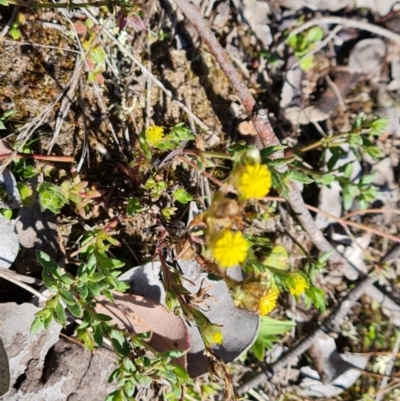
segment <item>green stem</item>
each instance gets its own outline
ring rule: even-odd
[[[319,140],[298,150],[298,153],[304,153],[322,146],[326,146],[332,142],[333,142],[338,139],[345,138],[347,138],[352,135],[360,135],[369,133],[371,131],[368,129],[356,132],[350,132],[337,134],[326,138],[322,138]],[[339,146],[342,144],[347,142],[345,140],[344,142],[336,143],[332,146]]]
[[[198,151],[191,149],[184,149],[182,153],[196,156],[212,158],[228,159],[231,160],[232,158],[233,157],[225,153],[219,152],[199,151]]]

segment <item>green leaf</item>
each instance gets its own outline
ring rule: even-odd
[[[324,37],[324,33],[323,29],[318,26],[314,26],[306,33],[305,37],[308,42],[314,42],[322,40]]]
[[[109,316],[104,314],[97,313],[94,315],[97,320],[104,321],[111,321],[112,319],[113,318]]]
[[[102,280],[106,277],[104,274],[100,273],[93,273],[90,277],[90,281],[94,282],[98,282]]]
[[[21,196],[22,202],[24,207],[30,207],[34,204],[35,200],[34,194],[32,188],[26,184],[21,182],[17,182],[17,187]]]
[[[91,292],[94,296],[99,296],[101,293],[101,288],[102,288],[98,283],[89,281],[87,284],[88,287]]]
[[[67,305],[67,309],[71,312],[72,315],[78,318],[81,318],[82,316],[82,310],[81,306],[78,302],[72,305]]]
[[[127,356],[129,352],[130,348],[128,343],[126,339],[120,331],[113,329],[115,330],[111,330],[110,336],[112,343],[115,348],[116,352],[122,356]]]
[[[383,151],[377,146],[372,146],[364,146],[363,148],[374,160],[378,160],[384,157],[385,155]]]
[[[306,57],[301,59],[300,63],[299,64],[300,68],[304,71],[309,71],[313,66],[314,60],[313,56],[308,56]]]
[[[33,334],[37,332],[43,325],[44,324],[42,319],[39,317],[35,317],[34,321],[33,321],[31,326],[30,329],[30,334]],[[0,4],[1,4],[1,0],[0,0]]]
[[[11,209],[1,209],[0,211],[1,215],[3,215],[7,220],[11,220],[13,215],[13,210]]]
[[[69,286],[75,282],[75,279],[68,273],[65,274],[60,277],[60,278],[63,283]]]
[[[344,177],[348,179],[350,179],[351,176],[353,172],[353,164],[354,163],[350,162],[345,165],[344,173]]]
[[[360,185],[364,185],[371,184],[374,180],[377,174],[377,171],[374,172],[370,174],[363,175],[360,181]]]
[[[94,341],[95,341],[97,346],[100,347],[102,346],[103,342],[103,333],[102,333],[100,325],[97,325],[93,327],[93,333]]]
[[[36,251],[36,256],[39,262],[42,266],[42,267],[46,269],[54,276],[59,279],[60,279],[62,273],[58,265],[57,264],[49,255],[42,251]]]
[[[275,145],[277,146],[270,146],[265,148],[260,151],[261,159],[262,157],[262,162],[265,163],[269,160],[268,157],[274,153],[278,151],[279,151],[283,150],[287,148],[287,146],[279,145]]]
[[[118,368],[114,370],[111,374],[108,380],[109,383],[111,383],[117,379],[120,374],[121,370],[122,369]]]
[[[389,121],[387,118],[379,118],[371,122],[371,134],[380,136],[386,129],[388,125]]]
[[[0,118],[0,130],[5,130],[6,128],[2,120]],[[1,4],[1,0],[0,0],[0,4]]]
[[[328,171],[332,171],[340,157],[344,156],[346,153],[342,148],[338,147],[332,147],[334,148],[330,148],[330,153],[331,151],[332,155],[329,160],[327,164]]]
[[[126,398],[124,394],[122,389],[110,393],[106,398],[105,401],[126,401]],[[111,4],[108,6],[110,9]]]
[[[314,180],[303,173],[299,171],[293,170],[289,170],[291,171],[288,171],[286,176],[285,178],[285,182],[287,178],[288,179],[302,183],[307,184],[314,182]]]
[[[79,292],[82,298],[85,299],[88,297],[88,292],[89,290],[87,284],[85,284],[80,287]]]
[[[124,370],[128,372],[135,372],[136,370],[136,368],[132,361],[128,358],[124,358],[123,362]]]
[[[322,176],[315,177],[316,181],[318,181],[318,182],[328,186],[329,185],[334,181],[335,181],[336,177],[332,174],[325,174]]]
[[[133,216],[137,213],[143,211],[144,209],[140,204],[140,202],[138,198],[137,197],[133,197],[128,199],[127,209],[127,213],[132,216]]]
[[[343,202],[345,210],[349,210],[351,208],[354,198],[358,195],[359,191],[358,187],[356,185],[350,184],[346,185],[343,189]]]
[[[14,40],[17,40],[21,38],[21,32],[19,28],[15,27],[14,27],[10,29],[9,32],[11,36]]]
[[[123,387],[125,394],[130,397],[133,395],[135,388],[134,384],[132,383],[133,382],[127,381]]]
[[[264,265],[278,269],[285,270],[287,270],[288,266],[288,253],[285,247],[281,245],[276,245],[272,250],[269,256],[263,262]]]
[[[257,338],[251,348],[251,351],[254,355],[259,361],[263,361],[265,353],[265,347],[263,342],[261,339]]]
[[[107,271],[123,267],[125,263],[119,260],[111,258],[109,258],[105,252],[105,251],[100,250],[96,250],[95,253],[96,258],[99,266],[106,271]]]
[[[187,371],[181,367],[179,366],[174,366],[173,371],[177,376],[186,381],[190,379],[190,377]]]
[[[116,289],[117,291],[124,292],[130,288],[130,285],[128,283],[118,280],[117,279],[117,284]]]
[[[296,49],[298,42],[299,35],[294,35],[290,36],[287,40],[288,45],[293,49]]]
[[[71,292],[68,291],[63,288],[60,288],[59,290],[59,294],[64,302],[68,305],[73,305],[77,303],[78,302]]]
[[[272,160],[268,161],[268,166],[273,167],[284,166],[289,164],[295,161],[296,160],[295,157],[290,157],[288,158],[279,158]]]
[[[48,209],[52,211],[52,212],[56,214],[60,213],[62,207],[69,202],[68,198],[60,187],[50,183],[45,182],[40,185],[38,189],[39,195],[39,203],[42,210]]]
[[[45,318],[44,319],[43,321],[45,329],[48,330],[50,327],[51,323],[53,319],[53,317],[51,313],[50,315]]]
[[[328,261],[329,258],[334,254],[335,250],[333,248],[332,250],[327,252],[320,256],[320,258],[318,260],[319,263],[323,264]]]
[[[193,196],[187,192],[183,189],[179,189],[173,192],[173,194],[175,200],[183,204],[185,204],[190,202],[193,200]]]
[[[320,289],[314,286],[310,286],[310,288],[306,289],[305,294],[312,302],[318,310],[319,309],[323,314],[326,310],[326,306],[325,293],[322,289]]]
[[[171,359],[183,357],[181,356],[185,355],[185,352],[183,351],[175,350],[172,350],[163,352],[162,353],[161,355],[165,357],[171,358]]]
[[[65,313],[64,308],[60,302],[59,302],[54,309],[54,313],[53,316],[57,323],[61,324],[63,326],[67,325],[66,324],[66,317]]]

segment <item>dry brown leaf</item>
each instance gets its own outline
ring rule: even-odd
[[[13,151],[8,144],[4,140],[0,140],[0,161],[7,159],[13,152]]]
[[[242,121],[238,126],[238,130],[240,134],[245,136],[249,135],[251,136],[255,136],[257,135],[257,131],[256,131],[252,122],[250,121]]]
[[[188,330],[182,318],[176,315],[162,305],[150,299],[134,294],[128,294],[113,292],[115,303],[110,302],[106,297],[102,296],[97,298],[96,312],[108,315],[113,318],[112,322],[122,330],[137,334],[141,333],[150,332],[151,336],[149,341],[149,345],[159,352],[163,352],[173,350],[188,351],[190,346]],[[186,369],[186,355],[173,362]]]

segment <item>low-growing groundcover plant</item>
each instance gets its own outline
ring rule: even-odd
[[[271,210],[265,208],[268,194],[275,187],[285,194],[289,180],[295,179],[305,184],[312,183],[313,171],[301,171],[301,159],[290,157],[271,160],[276,147],[265,148],[260,152],[253,146],[239,144],[230,148],[224,157],[230,165],[230,172],[215,192],[210,207],[192,220],[183,239],[177,240],[181,244],[179,257],[184,257],[190,248],[194,254],[191,258],[199,263],[206,272],[218,280],[225,280],[235,305],[263,318],[275,309],[280,298],[289,294],[306,305],[312,303],[321,311],[325,310],[326,298],[323,290],[314,284],[316,276],[323,271],[329,253],[315,261],[308,253],[304,265],[291,266],[287,250],[281,245],[275,245],[269,237],[252,234],[252,220],[260,218],[260,213],[247,213],[257,207],[265,218],[271,218]],[[86,233],[78,252],[81,262],[76,275],[64,272],[46,253],[38,252],[38,259],[43,267],[43,281],[53,295],[36,317],[32,325],[32,333],[43,327],[48,328],[53,319],[65,327],[69,315],[79,323],[75,334],[90,351],[106,342],[111,345],[117,356],[116,368],[110,378],[120,388],[107,397],[108,401],[133,399],[135,388],[149,385],[153,382],[168,382],[176,396],[180,397],[183,388],[191,383],[191,379],[182,367],[175,364],[175,359],[182,356],[185,352],[174,350],[158,352],[150,346],[147,340],[152,333],[133,334],[115,325],[112,317],[96,311],[97,298],[103,296],[114,302],[114,291],[125,292],[129,286],[117,279],[125,263],[109,255],[109,247],[122,245],[114,237],[119,221],[114,219],[103,228]],[[228,399],[236,397],[230,374],[222,361],[215,357],[211,345],[223,345],[224,339],[218,322],[212,322],[202,313],[201,303],[207,296],[207,287],[193,295],[184,288],[182,272],[176,269],[168,255],[177,242],[169,235],[162,237],[156,247],[154,260],[161,261],[163,283],[167,293],[166,303],[167,307],[196,325],[202,337],[214,371],[225,378]],[[152,180],[150,163],[154,153],[175,150],[183,139],[189,141],[194,138],[189,129],[182,124],[178,124],[166,136],[162,127],[152,126],[143,133],[140,143],[141,164],[135,167],[147,172],[149,178],[143,177],[143,189],[150,192],[152,201],[157,202],[168,188],[167,182]],[[57,213],[69,202],[74,203],[76,212],[84,218],[101,192],[87,190],[88,184],[75,175],[73,181],[66,180],[60,187],[43,183],[39,189],[41,206]],[[251,349],[260,360],[266,348],[276,339],[273,334],[282,333],[292,327],[284,322],[280,325],[272,319],[263,321],[258,339]],[[354,129],[359,134],[378,135],[385,123],[379,120],[368,122],[364,119],[362,124],[370,128]],[[127,204],[127,215],[146,213],[146,208],[136,197]],[[197,154],[197,166],[201,172],[214,159],[211,151]],[[239,265],[245,273],[245,279],[239,283],[226,274],[229,269]],[[185,204],[194,198],[182,188],[173,192],[175,201]],[[280,173],[278,168],[283,165],[290,167],[286,173]],[[323,145],[338,147],[335,141],[327,140]],[[328,172],[340,181],[342,167],[336,176],[333,171]],[[270,323],[271,331],[265,329],[266,322]],[[364,196],[361,189],[358,196]],[[357,146],[363,145],[356,141]]]
[[[324,292],[313,284],[313,276],[323,267],[326,257],[317,262],[310,261],[302,270],[290,271],[287,252],[283,246],[275,246],[268,238],[252,235],[246,211],[257,204],[261,205],[279,175],[274,166],[291,160],[270,161],[266,156],[272,149],[266,150],[263,157],[255,147],[241,146],[239,150],[235,149],[225,156],[232,161],[232,170],[221,187],[215,192],[211,206],[191,221],[185,241],[196,250],[196,258],[210,275],[226,281],[236,306],[265,317],[276,307],[280,294],[290,293],[298,300],[301,296],[307,302],[312,302],[323,311],[325,306]],[[122,245],[112,236],[119,224],[116,219],[103,228],[86,233],[79,250],[81,262],[76,275],[65,272],[45,253],[39,251],[38,258],[43,267],[43,281],[53,295],[36,317],[32,325],[32,333],[43,327],[48,328],[53,319],[65,327],[69,315],[79,323],[75,333],[90,351],[106,342],[110,343],[118,358],[117,367],[109,379],[116,382],[119,389],[109,395],[108,400],[132,399],[136,386],[147,386],[154,381],[168,381],[177,396],[191,380],[185,370],[171,362],[183,354],[179,351],[156,352],[146,340],[151,333],[133,334],[116,326],[111,317],[96,311],[96,297],[104,296],[113,301],[113,291],[124,292],[129,286],[117,279],[125,263],[109,255],[110,246]],[[175,269],[164,252],[173,245],[170,240],[159,243],[155,256],[162,262],[163,283],[167,292],[166,305],[177,314],[196,324],[202,337],[209,355],[213,359],[212,344],[223,344],[224,339],[218,322],[210,322],[201,310],[201,299],[207,296],[207,289],[203,289],[195,297],[182,286],[182,273]],[[73,186],[67,181],[59,187],[41,184],[40,193],[41,206],[58,213],[68,200],[79,206],[84,198],[88,200],[76,210],[83,218],[97,198],[85,192],[88,184],[75,178]],[[160,127],[151,127],[143,134],[143,154],[151,155],[162,142],[173,144],[177,130],[182,138],[192,139],[187,128],[179,124],[170,135],[164,136]],[[226,275],[227,270],[239,264],[246,273],[246,279],[241,282],[234,281]],[[234,397],[230,375],[222,362],[214,358],[213,363],[225,377],[230,397]],[[266,340],[265,335],[255,349],[259,358]],[[175,191],[176,200],[187,201],[188,194]],[[136,203],[135,213],[145,213],[145,209]],[[285,185],[285,177],[279,177],[279,185]],[[59,192],[64,195],[51,196]],[[146,184],[149,189],[153,191],[153,187]],[[68,195],[71,190],[74,196]]]

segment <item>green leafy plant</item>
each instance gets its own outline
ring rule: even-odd
[[[299,63],[301,70],[307,71],[311,69],[313,65],[314,61],[314,56],[308,54],[314,47],[316,43],[323,39],[324,35],[324,31],[319,27],[315,26],[307,31],[299,33],[295,35],[290,36],[287,40],[288,45],[292,48],[295,56]]]
[[[258,360],[262,361],[264,358],[266,350],[271,350],[274,344],[280,341],[278,335],[283,334],[295,327],[295,322],[291,321],[286,321],[274,319],[266,316],[261,318],[260,323],[258,334],[256,339],[250,350]]]
[[[79,175],[75,175],[75,177],[70,180],[66,180],[59,186],[46,182],[42,183],[38,188],[39,198],[39,202],[42,210],[47,209],[51,210],[53,213],[58,214],[64,206],[72,202],[75,206],[76,211],[80,216],[85,217],[88,210],[88,206],[94,198],[101,197],[104,193],[104,191],[88,188],[89,183],[86,181],[81,181]]]

